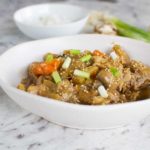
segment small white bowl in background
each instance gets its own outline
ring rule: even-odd
[[[85,25],[88,18],[88,10],[78,6],[75,6],[67,4],[39,4],[37,5],[29,6],[21,9],[15,12],[14,16],[14,20],[19,29],[26,35],[34,39],[38,39],[51,37],[69,35],[73,35],[78,33],[82,30]]]

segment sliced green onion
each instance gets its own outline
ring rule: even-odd
[[[119,34],[119,35],[128,37],[136,39],[145,41],[146,42],[150,42],[150,33],[145,31],[145,30],[138,28],[134,26],[127,24],[129,23],[124,22],[121,20],[117,18],[113,17],[114,18],[110,18],[109,20],[116,28]]]
[[[53,55],[52,54],[48,54],[46,57],[45,61],[48,62],[52,61],[53,59]]]
[[[70,50],[70,53],[74,55],[77,55],[81,53],[81,51],[79,50],[74,49]]]
[[[115,60],[119,57],[118,56],[114,51],[110,53],[110,57],[114,60]]]
[[[98,87],[98,91],[100,95],[104,98],[107,98],[108,96],[108,95],[107,91],[103,85],[102,85]]]
[[[117,68],[113,67],[112,68],[111,66],[110,71],[114,77],[118,77],[120,74],[119,70]]]
[[[71,58],[69,57],[67,57],[64,62],[62,66],[63,70],[64,69],[70,68],[69,67],[71,63]]]
[[[76,69],[74,71],[74,75],[77,76],[85,78],[88,78],[86,79],[90,78],[90,73]]]
[[[90,54],[88,54],[79,59],[83,62],[86,62],[90,60],[92,57]]]
[[[56,84],[60,82],[61,82],[61,78],[58,72],[56,71],[55,70],[52,74],[52,76]]]

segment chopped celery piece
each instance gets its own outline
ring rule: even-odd
[[[74,55],[77,55],[81,53],[81,51],[79,50],[74,49],[70,50],[70,53]]]
[[[58,72],[56,71],[55,70],[52,74],[52,76],[56,84],[60,82],[61,82],[61,78]]]
[[[76,69],[74,71],[74,75],[77,76],[89,79],[90,77],[90,73]]]
[[[62,66],[63,70],[64,69],[70,68],[69,67],[71,63],[71,58],[69,57],[67,57],[64,62]]]
[[[48,62],[52,61],[53,59],[53,55],[52,54],[48,54],[46,57],[45,61]]]
[[[84,56],[80,59],[82,62],[86,62],[89,61],[92,57],[90,54],[88,54]]]

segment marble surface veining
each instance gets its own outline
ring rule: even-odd
[[[132,123],[129,125],[121,128],[108,130],[97,130],[91,131],[81,130],[77,130],[59,126],[45,120],[21,108],[16,104],[0,89],[0,150],[9,150],[7,149],[16,150],[150,150],[150,117],[146,118],[140,122],[136,123]],[[115,15],[127,21],[140,27],[147,28],[150,24],[150,0],[134,0],[130,1],[124,0],[68,0],[62,2],[75,4],[86,7],[90,9],[96,9],[105,11]],[[60,2],[56,0],[0,0],[0,53],[2,53],[11,47],[19,43],[31,40],[22,34],[17,28],[14,23],[12,18],[14,11],[22,7],[32,4],[47,2]]]

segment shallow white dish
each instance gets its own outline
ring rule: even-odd
[[[38,39],[51,37],[58,36],[71,35],[79,33],[83,28],[85,25],[88,18],[88,10],[85,9],[81,7],[67,4],[37,4],[39,5],[34,5],[23,8],[14,13],[14,20],[19,29],[26,35],[34,39]],[[46,26],[39,24],[39,20],[41,17],[50,16],[52,15],[57,19],[58,21],[58,17],[56,18],[56,14],[57,15],[64,17],[68,20],[68,23],[65,23]],[[48,20],[47,21],[45,20],[44,22],[47,22]]]
[[[143,119],[150,114],[150,99],[136,102],[132,102],[123,104],[118,104],[103,106],[92,106],[72,104],[42,97],[34,95],[18,90],[16,87],[20,80],[25,76],[26,68],[30,63],[37,60],[41,60],[43,55],[48,52],[52,52],[59,53],[66,49],[74,48],[77,49],[87,49],[91,50],[96,49],[100,49],[103,51],[107,51],[111,44],[115,42],[121,45],[130,55],[134,59],[142,61],[146,64],[150,65],[150,58],[149,60],[150,52],[150,45],[143,42],[115,36],[97,35],[80,35],[65,37],[48,39],[25,43],[12,48],[0,56],[0,85],[9,96],[17,103],[22,107],[29,111],[41,116],[50,121],[61,125],[74,128],[85,129],[101,129],[112,128],[131,123]]]

